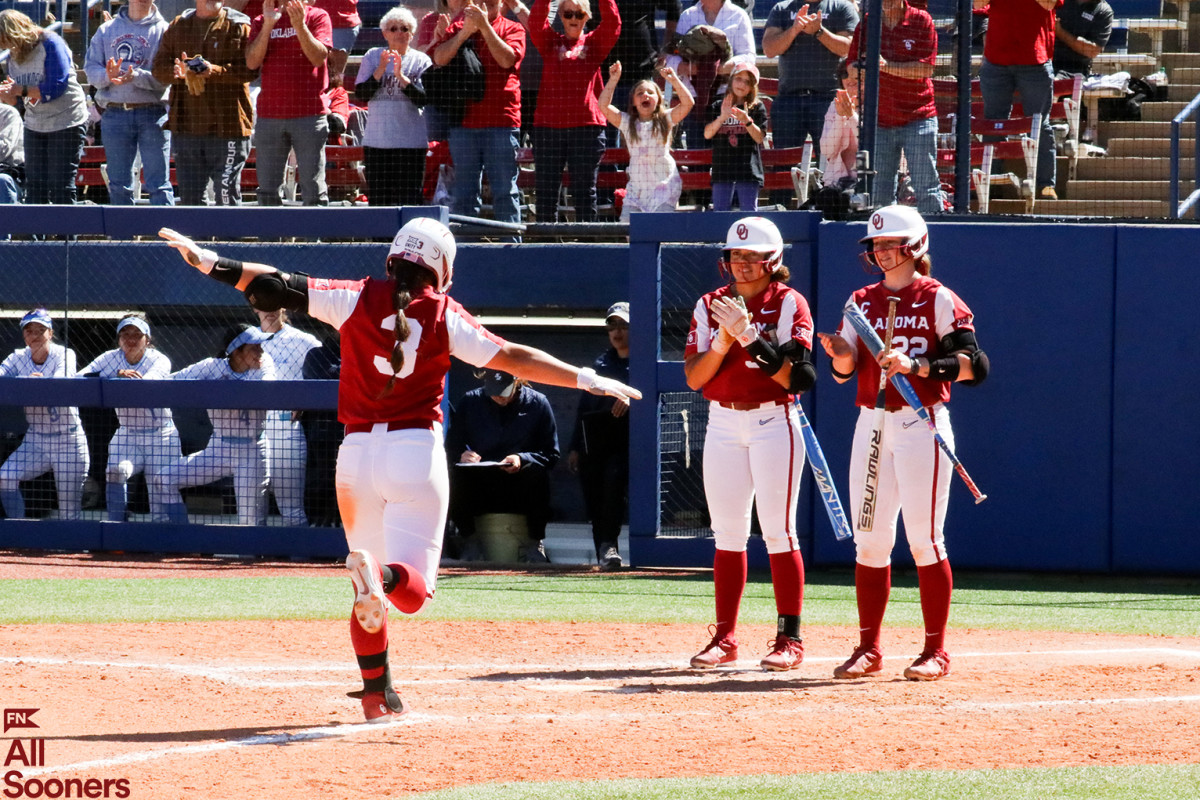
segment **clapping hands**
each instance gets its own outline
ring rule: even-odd
[[[119,86],[129,82],[133,80],[133,71],[132,66],[125,66],[122,59],[114,59],[110,58],[106,64],[106,74],[110,85]]]

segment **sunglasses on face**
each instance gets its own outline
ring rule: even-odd
[[[411,28],[402,24],[401,26],[392,26],[385,29],[387,32],[398,33],[411,33]]]
[[[629,326],[630,325],[621,323],[615,324],[606,324],[606,328],[608,331],[621,330],[628,330]]]
[[[586,19],[586,14],[582,11],[569,10],[559,11],[559,15],[565,20],[582,20]]]

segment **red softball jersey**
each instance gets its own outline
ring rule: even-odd
[[[807,300],[795,289],[773,280],[764,292],[753,298],[746,298],[745,303],[760,336],[776,347],[793,339],[811,350],[813,338],[813,321]],[[718,402],[761,403],[787,400],[789,395],[785,388],[768,376],[739,343],[735,341],[715,375],[703,388],[703,397]],[[719,325],[712,317],[711,304],[717,297],[736,297],[733,286],[725,286],[700,298],[695,307],[685,350],[685,358],[709,350],[712,342],[717,336]]]
[[[426,428],[441,422],[445,375],[450,367],[450,355],[478,367],[486,365],[506,342],[488,331],[455,300],[428,287],[415,295],[405,311],[411,333],[404,346],[405,362],[391,393],[381,396],[393,372],[389,359],[395,340],[394,281],[381,279],[335,280],[308,278],[309,314],[340,330],[342,360],[339,387],[338,414],[342,424],[389,422],[401,427]]]
[[[890,296],[898,297],[892,347],[910,357],[940,358],[946,354],[941,342],[943,337],[957,330],[975,331],[973,314],[967,305],[952,291],[933,278],[919,275],[914,282],[901,291],[892,291],[881,282],[856,291],[851,297],[858,304],[881,338],[885,339]],[[852,346],[857,348],[857,369],[858,381],[856,405],[873,409],[878,391],[881,368],[844,318],[838,333]],[[949,401],[951,382],[907,375],[924,406]],[[906,408],[908,404],[889,381],[886,391],[885,404],[888,409]]]

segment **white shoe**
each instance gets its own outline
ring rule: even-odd
[[[346,567],[350,571],[356,594],[354,605],[354,616],[363,630],[371,634],[377,633],[383,626],[386,618],[386,600],[382,585],[380,569],[375,559],[366,550],[356,550],[349,554],[346,561]]]

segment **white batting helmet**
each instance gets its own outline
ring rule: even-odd
[[[916,208],[894,204],[875,210],[867,223],[867,235],[859,240],[860,244],[869,244],[872,240],[880,238],[897,238],[905,241],[910,256],[915,260],[927,253],[929,248],[928,229],[924,220]]]
[[[437,278],[435,288],[439,292],[446,292],[452,283],[453,266],[457,248],[453,235],[443,223],[429,217],[420,217],[410,221],[400,228],[393,241],[387,258],[388,270],[390,275],[395,260],[411,262],[425,267],[432,271]]]
[[[763,253],[763,262],[768,273],[774,272],[782,262],[784,243],[778,228],[768,219],[756,216],[742,218],[733,223],[728,230],[720,264],[722,273],[731,278],[732,272],[729,265],[730,259],[730,251],[736,249]]]

